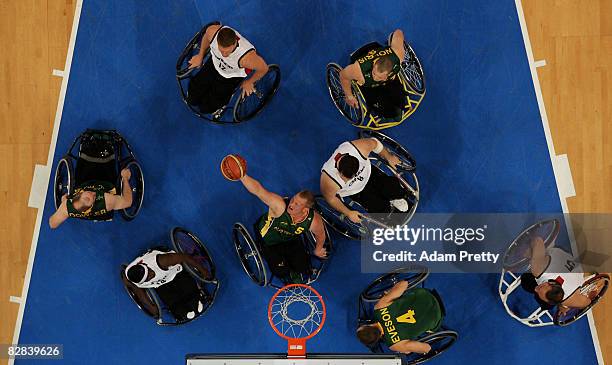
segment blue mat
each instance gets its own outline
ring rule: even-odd
[[[420,212],[557,212],[561,210],[519,25],[514,1],[326,1],[202,1],[174,0],[147,2],[131,0],[88,0],[83,7],[55,158],[55,165],[77,135],[87,128],[115,128],[130,142],[145,172],[146,192],[143,210],[133,222],[94,223],[69,221],[53,232],[46,223],[53,210],[51,186],[47,200],[19,343],[63,343],[65,364],[180,364],[187,352],[282,352],[286,345],[269,327],[266,312],[272,289],[255,287],[242,271],[230,240],[231,225],[238,220],[249,225],[266,208],[238,184],[225,181],[218,170],[222,156],[235,152],[247,158],[250,174],[271,190],[287,196],[304,187],[318,191],[319,168],[339,143],[356,137],[356,130],[345,121],[332,104],[325,85],[325,64],[333,61],[345,65],[350,52],[372,39],[384,42],[391,31],[400,27],[417,53],[427,74],[427,94],[419,109],[407,122],[387,132],[402,143],[416,156],[421,187]],[[558,355],[548,356],[554,349],[564,349],[562,363],[595,364],[596,359],[586,318],[566,328],[529,329],[512,320],[504,311],[496,291],[498,275],[432,275],[427,286],[436,288],[445,300],[448,314],[446,325],[460,332],[460,339],[451,350],[432,362],[442,364],[559,364]],[[268,62],[280,64],[283,79],[278,94],[256,119],[239,126],[216,126],[194,117],[180,99],[174,74],[175,60],[189,39],[203,25],[216,18],[236,28],[255,45]],[[167,242],[169,229],[178,225],[191,229],[205,241],[218,267],[221,287],[216,303],[205,316],[185,326],[161,329],[133,305],[119,281],[119,265],[130,261],[145,248]],[[308,345],[311,352],[365,352],[354,335],[358,294],[374,276],[360,274],[359,243],[336,239],[337,252],[316,285],[328,305],[328,318],[324,328]],[[17,364],[39,363],[35,359]]]

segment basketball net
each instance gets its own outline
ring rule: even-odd
[[[288,341],[287,356],[295,358],[306,358],[306,341],[316,335],[323,326],[326,316],[326,310],[324,302],[321,296],[316,290],[309,286],[302,284],[290,284],[278,290],[270,300],[268,310],[268,317],[270,325],[278,335]],[[296,304],[300,305],[307,310],[304,315],[299,318],[289,308]]]

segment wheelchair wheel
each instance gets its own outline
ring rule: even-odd
[[[260,112],[263,108],[273,97],[277,91],[280,83],[281,76],[279,66],[272,64],[269,68],[268,72],[259,80],[255,83],[256,92],[245,98],[239,97],[234,108],[233,115],[234,121],[238,123],[246,121],[252,118]],[[240,90],[235,91],[240,93]]]
[[[342,214],[338,212],[325,201],[324,197],[320,196],[315,196],[315,210],[319,213],[326,224],[342,235],[352,240],[359,240],[363,237],[369,234],[368,228],[361,224],[352,222],[352,221]]]
[[[559,326],[566,326],[576,321],[582,317],[603,297],[607,290],[610,282],[610,277],[605,274],[598,274],[588,280],[581,286],[579,290],[587,295],[592,302],[587,307],[580,309],[572,309],[562,314],[558,310],[554,316],[554,323]]]
[[[390,289],[397,283],[401,281],[408,281],[409,283],[407,290],[415,287],[424,282],[430,273],[426,267],[417,265],[413,265],[397,269],[381,276],[376,279],[362,292],[361,297],[365,300],[373,301],[378,300]]]
[[[54,200],[56,210],[61,204],[62,195],[66,194],[70,195],[74,188],[74,168],[72,162],[72,158],[68,157],[64,157],[59,161],[55,171],[54,186]]]
[[[131,176],[129,180],[130,186],[132,190],[132,205],[128,208],[122,209],[121,214],[124,219],[130,221],[134,219],[141,209],[144,197],[144,178],[142,169],[138,162],[133,159],[122,168],[127,168],[131,171]],[[122,179],[119,185],[123,191]]]
[[[232,232],[234,245],[242,266],[247,275],[259,286],[266,286],[268,283],[268,276],[265,265],[263,261],[263,257],[260,252],[255,241],[252,238],[245,226],[240,223],[235,223]]]
[[[203,282],[207,282],[216,281],[216,268],[209,252],[204,244],[192,233],[180,227],[174,227],[171,232],[171,239],[172,245],[175,251],[189,255],[199,262],[205,269],[207,269],[210,275],[205,275],[205,273],[201,273],[196,267],[186,266],[186,267],[190,274]]]
[[[359,138],[375,138],[379,140],[384,146],[387,149],[397,156],[400,160],[401,164],[398,168],[398,170],[403,171],[414,171],[416,168],[416,161],[413,157],[411,153],[399,143],[390,137],[380,132],[375,131],[371,130],[363,130],[359,132]]]
[[[146,307],[141,304],[139,299],[133,290],[124,284],[123,285],[129,296],[139,309],[140,309],[146,314],[156,320],[159,320],[162,311],[158,304],[158,301],[153,298],[148,290],[146,290],[147,295],[152,302],[158,306],[158,313],[157,315],[149,311]],[[125,269],[127,268],[127,265],[121,265],[121,269],[120,276],[123,281]]]
[[[345,100],[345,95],[340,82],[340,75],[341,67],[335,63],[329,63],[326,68],[326,82],[331,97],[334,104],[341,114],[354,125],[362,125],[363,114],[360,107],[354,108],[347,104]],[[358,94],[353,91],[356,97]]]
[[[529,263],[530,245],[531,239],[535,236],[541,237],[544,241],[545,247],[549,247],[553,244],[559,233],[560,229],[560,224],[558,220],[553,219],[538,222],[530,226],[521,232],[509,246],[504,255],[503,262],[504,269],[508,271],[525,272],[529,269]]]
[[[410,45],[404,42],[404,48],[405,54],[404,58],[401,63],[401,67],[404,75],[409,85],[416,93],[421,94],[425,93],[425,81],[424,72],[420,62],[418,58]]]
[[[425,354],[418,354],[414,353],[402,355],[402,365],[413,365],[422,363],[431,359],[439,355],[451,347],[458,338],[458,333],[451,330],[445,330],[425,336],[417,341],[427,343],[431,346],[431,350]]]

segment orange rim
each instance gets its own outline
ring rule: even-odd
[[[307,285],[303,284],[290,284],[281,288],[274,294],[269,303],[268,310],[268,317],[270,325],[274,330],[278,336],[288,340],[291,343],[295,343],[295,340],[298,339],[307,340],[315,336],[322,328],[325,322],[326,318],[326,309],[324,301],[321,295],[313,288]],[[318,299],[320,303],[322,311],[321,320],[317,328],[305,337],[291,337],[284,334],[278,330],[272,319],[272,308],[275,303],[277,297],[282,293],[297,287],[301,287],[313,293]]]

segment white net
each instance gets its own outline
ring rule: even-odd
[[[292,338],[303,338],[316,334],[323,324],[325,319],[325,309],[323,301],[320,295],[310,287],[303,285],[289,285],[279,290],[279,291],[270,304],[269,317],[271,325],[276,328],[278,332],[283,335]]]

